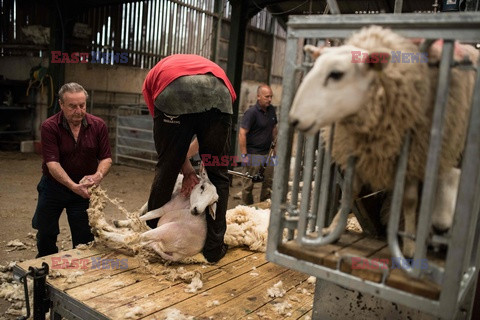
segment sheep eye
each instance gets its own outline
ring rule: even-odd
[[[343,77],[344,73],[340,71],[331,71],[327,78],[327,80],[330,79],[336,80],[337,81],[341,79]]]
[[[205,186],[203,185],[201,185],[201,190],[204,191],[205,190]]]

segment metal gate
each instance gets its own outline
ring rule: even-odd
[[[442,132],[442,117],[448,91],[448,80],[452,58],[454,40],[480,43],[480,15],[476,13],[450,13],[446,14],[407,14],[292,16],[289,21],[284,76],[284,83],[277,149],[278,165],[275,170],[267,252],[268,260],[292,269],[307,273],[349,289],[357,290],[390,301],[445,319],[452,319],[461,316],[460,306],[467,304],[466,311],[471,309],[472,292],[475,288],[480,260],[478,246],[480,234],[479,212],[480,208],[480,74],[477,70],[475,87],[463,160],[454,221],[449,233],[445,236],[429,237],[431,225],[429,210],[421,210],[417,226],[415,260],[427,259],[426,243],[446,244],[448,252],[442,261],[429,261],[429,268],[415,268],[410,264],[401,265],[401,270],[393,270],[389,266],[367,276],[353,272],[346,262],[355,257],[371,262],[370,257],[351,255],[331,255],[332,249],[351,241],[352,236],[343,234],[339,244],[332,243],[331,237],[305,237],[306,233],[312,233],[332,208],[331,203],[340,184],[342,192],[341,206],[344,226],[349,212],[350,193],[353,165],[341,177],[336,170],[331,170],[330,155],[320,147],[319,136],[306,138],[289,125],[288,116],[300,74],[306,72],[310,65],[298,48],[301,40],[318,39],[343,39],[364,26],[371,25],[385,26],[407,37],[433,39],[444,39],[444,52],[440,65],[439,77],[432,132]],[[398,224],[408,148],[405,147],[398,165],[387,240],[388,258],[404,259],[398,243],[400,237],[404,237],[398,229]],[[421,201],[431,201],[436,185],[437,159],[441,144],[441,134],[431,136],[426,174]],[[289,172],[295,133],[297,137],[297,146],[292,174]],[[395,285],[400,276],[411,288],[400,287]],[[368,237],[366,241],[373,246],[376,240]],[[340,228],[332,233],[341,234],[345,228]],[[287,200],[289,191],[292,197]]]
[[[155,149],[153,137],[153,120],[145,106],[120,106],[117,111],[115,157],[115,162],[121,164],[126,164],[140,166],[152,166],[156,164],[156,159],[157,155]]]

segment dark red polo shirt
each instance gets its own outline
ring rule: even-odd
[[[154,115],[154,100],[165,88],[169,84],[176,79],[182,76],[191,75],[197,75],[211,73],[215,76],[223,81],[230,92],[233,103],[236,99],[236,95],[232,85],[222,68],[213,62],[201,56],[190,54],[174,54],[159,61],[148,73],[144,82],[142,91],[147,105],[152,116]]]
[[[41,129],[41,137],[43,161],[42,167],[43,173],[55,181],[49,172],[46,163],[52,161],[59,162],[62,167],[73,181],[77,183],[86,175],[90,175],[95,173],[97,169],[99,161],[107,158],[111,158],[111,151],[110,147],[107,127],[104,121],[100,118],[87,113],[81,126],[78,138],[76,143],[66,121],[63,116],[63,110],[43,122]]]

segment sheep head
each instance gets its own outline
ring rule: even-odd
[[[190,196],[190,202],[191,214],[196,215],[202,214],[208,207],[209,213],[214,220],[216,217],[216,210],[218,198],[216,187],[212,184],[207,175],[206,170],[200,170],[200,181],[193,189]]]
[[[299,87],[295,96],[289,116],[290,122],[300,130],[309,133],[316,133],[322,128],[360,111],[365,101],[371,83],[388,64],[390,57],[389,51],[382,48],[369,52],[351,45],[345,45],[338,47],[326,47],[314,52],[318,57],[309,73],[307,74]],[[312,55],[312,48],[307,48]]]

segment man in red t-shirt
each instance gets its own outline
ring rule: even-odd
[[[166,57],[150,70],[143,84],[143,95],[154,121],[154,138],[158,159],[148,204],[148,211],[159,208],[169,201],[179,172],[183,173],[182,193],[188,194],[199,181],[187,157],[187,152],[194,136],[197,137],[200,154],[220,159],[223,156],[228,156],[230,148],[230,139],[232,103],[237,97],[224,71],[212,61],[197,55],[177,54]],[[215,186],[219,197],[215,221],[210,215],[206,215],[207,223],[207,237],[202,253],[209,262],[217,262],[225,255],[227,248],[223,241],[226,228],[226,213],[229,189],[229,180],[226,166],[206,166],[208,177]],[[148,221],[148,225],[154,229],[157,225],[158,219]]]
[[[59,103],[62,110],[44,121],[41,127],[41,137],[43,161],[42,166],[43,174],[37,188],[39,194],[36,211],[32,220],[32,227],[38,230],[36,237],[38,253],[37,257],[48,255],[58,252],[56,243],[59,232],[59,219],[62,212],[65,208],[67,215],[72,237],[73,247],[93,241],[94,238],[90,230],[87,212],[90,195],[87,189],[93,185],[98,185],[109,171],[112,161],[107,126],[101,118],[86,113],[86,102],[88,95],[84,88],[76,82],[63,85],[59,91]]]

